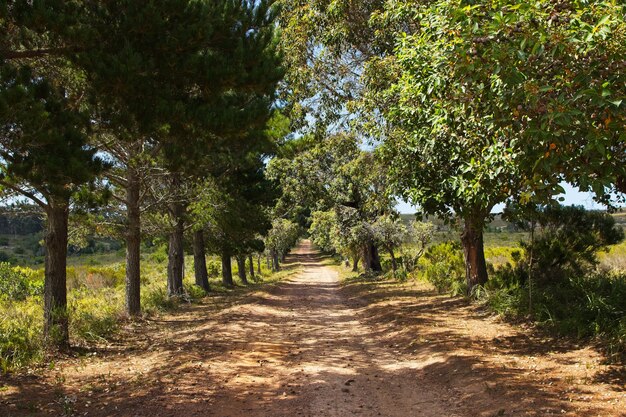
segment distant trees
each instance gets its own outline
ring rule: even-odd
[[[265,240],[265,247],[272,261],[272,269],[276,271],[280,270],[280,264],[284,259],[288,252],[296,243],[299,237],[300,233],[298,225],[288,220],[279,218],[274,220]]]
[[[398,267],[395,254],[395,250],[406,240],[407,234],[407,229],[399,218],[393,218],[387,215],[378,218],[373,225],[374,235],[381,245],[390,255],[392,270],[395,273]]]
[[[382,271],[378,250],[378,244],[372,225],[379,216],[394,212],[395,200],[389,195],[385,170],[372,152],[361,149],[361,143],[354,134],[335,134],[316,141],[310,137],[298,140],[293,148],[287,148],[291,153],[272,159],[268,167],[268,175],[280,185],[282,194],[277,205],[277,212],[281,214],[280,208],[309,207],[314,213],[307,222],[311,222],[311,231],[314,242],[318,242],[323,247],[341,252],[352,258],[355,264],[362,258],[366,270]],[[287,217],[293,212],[284,210],[283,214]],[[326,236],[331,229],[332,239]]]

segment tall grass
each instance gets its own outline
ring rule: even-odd
[[[124,318],[124,288],[125,268],[119,257],[113,258],[108,254],[99,258],[92,255],[86,257],[87,263],[78,263],[75,258],[67,270],[68,300],[70,335],[73,345],[89,345],[106,341],[118,330]],[[0,262],[0,371],[8,372],[41,360],[44,356],[42,335],[43,327],[43,269],[33,269],[26,267],[16,267]],[[193,257],[189,256],[185,258],[186,269],[184,282],[185,296],[180,298],[168,297],[166,287],[167,255],[162,247],[142,256],[141,277],[141,303],[145,317],[177,309],[181,304],[203,298],[207,295],[202,289],[194,285]],[[208,266],[212,293],[229,293],[234,290],[222,286],[218,258],[208,258]],[[270,282],[281,279],[295,272],[295,268],[272,274],[263,261],[260,275],[255,268],[256,281]],[[233,276],[237,280],[237,264],[233,261]],[[255,280],[248,279],[254,285]]]

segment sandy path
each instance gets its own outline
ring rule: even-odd
[[[340,287],[336,271],[323,265],[306,241],[290,259],[304,267],[303,272],[266,290],[253,292],[228,308],[217,309],[208,303],[128,331],[124,340],[93,355],[59,362],[54,369],[0,382],[0,416],[61,415],[114,416],[218,416],[222,417],[299,416],[333,417],[348,416],[526,416],[562,415],[575,416],[624,416],[625,395],[616,382],[602,384],[593,379],[603,369],[599,355],[587,348],[553,349],[547,342],[530,340],[525,334],[482,314],[461,300],[435,296],[431,292],[377,284]]]
[[[335,417],[352,415],[369,416],[395,416],[402,417],[414,415],[451,416],[456,414],[447,410],[446,393],[437,387],[423,387],[414,377],[414,370],[424,365],[418,361],[401,359],[389,348],[376,340],[371,329],[359,320],[358,305],[351,306],[340,290],[336,272],[319,264],[319,260],[306,244],[299,250],[307,269],[289,283],[284,283],[246,307],[246,314],[265,329],[255,340],[246,346],[246,364],[237,370],[239,375],[229,388],[234,391],[240,383],[248,386],[247,394],[239,397],[249,416],[314,416]],[[227,397],[215,404],[216,415],[239,416],[241,404],[234,403]],[[255,369],[260,360],[263,364],[263,373]]]

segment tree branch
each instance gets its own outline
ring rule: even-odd
[[[64,47],[62,48],[53,48],[32,50],[14,51],[8,50],[4,50],[0,52],[0,57],[5,60],[24,59],[36,58],[53,55],[56,56],[60,56],[72,52],[78,52],[82,49],[75,47]]]
[[[0,179],[0,184],[30,199],[45,210],[47,210],[48,206],[44,201],[39,198],[33,193],[22,189],[10,183]]]

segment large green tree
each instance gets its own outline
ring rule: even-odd
[[[381,154],[389,163],[397,192],[420,206],[425,212],[460,218],[462,222],[469,289],[487,279],[482,243],[482,229],[493,205],[510,199],[548,201],[563,190],[559,184],[564,180],[596,193],[599,200],[607,202],[609,190],[624,188],[624,118],[624,5],[620,2],[539,1],[535,2],[511,1],[480,2],[456,0],[376,2],[301,0],[284,5],[285,41],[295,56],[289,62],[296,95],[304,104],[313,103],[312,119],[333,122],[332,115],[349,110],[351,122],[382,142]],[[313,72],[311,84],[298,82],[306,71]],[[348,85],[351,95],[335,94],[332,100],[325,99]]]
[[[0,66],[0,183],[4,196],[14,194],[27,197],[40,206],[46,213],[47,224],[45,242],[44,335],[50,346],[65,349],[69,345],[66,278],[66,263],[68,236],[68,218],[72,201],[79,194],[82,187],[91,183],[106,165],[96,154],[96,149],[88,145],[89,117],[76,102],[75,91],[61,87],[59,78],[49,78],[47,71],[37,72],[37,66],[26,63],[1,61]]]

